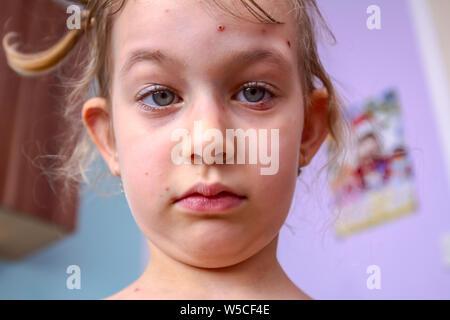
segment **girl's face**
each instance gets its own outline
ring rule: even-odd
[[[184,0],[171,1],[141,0],[129,1],[114,21],[111,46],[113,67],[112,84],[112,119],[115,142],[113,152],[117,158],[103,154],[111,168],[119,167],[125,193],[135,220],[149,241],[167,254],[180,261],[200,267],[221,267],[241,262],[259,251],[276,237],[288,213],[295,188],[304,117],[304,110],[295,49],[294,17],[288,14],[290,7],[282,2],[265,2],[263,7],[272,17],[287,23],[278,25],[254,23],[255,18],[238,4],[236,8],[252,22],[237,19],[219,10],[213,10],[201,1]],[[271,136],[271,129],[279,129],[278,153],[279,165],[275,174],[262,176],[260,168],[269,167],[257,156],[257,164],[249,164],[247,143],[245,164],[175,164],[171,157],[173,149],[181,142],[170,139],[174,131],[183,128],[194,136],[194,121],[201,121],[203,130],[218,129],[226,140],[226,129],[252,129],[259,133],[261,129],[267,129],[267,148],[270,156],[271,144],[276,143]],[[172,202],[197,182],[211,183],[220,182],[246,197],[238,206],[218,214],[199,214],[182,208]],[[246,92],[241,86],[256,81],[267,88]],[[154,88],[164,92],[159,94],[148,93]],[[211,140],[200,144],[204,147],[211,144]],[[270,53],[251,55],[264,50]]]

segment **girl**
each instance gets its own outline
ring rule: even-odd
[[[58,64],[85,33],[85,61],[77,64],[82,70],[68,98],[65,115],[71,124],[70,134],[76,146],[60,170],[70,179],[86,178],[84,171],[92,159],[92,144],[99,151],[113,175],[120,177],[125,195],[136,222],[147,239],[151,256],[145,272],[132,284],[106,299],[312,299],[289,279],[276,258],[278,235],[289,211],[300,169],[309,164],[328,135],[334,146],[336,160],[340,152],[346,124],[332,84],[319,59],[314,35],[315,17],[322,18],[314,0],[257,1],[167,0],[79,0],[84,7],[81,30],[71,30],[54,48],[32,55],[20,54],[10,42],[10,35],[5,36],[4,45],[11,68],[25,74],[45,72]],[[226,139],[226,148],[222,149],[220,139],[185,139],[182,145],[182,163],[174,163],[177,141],[173,133],[181,128],[192,135],[196,123],[201,123],[203,130],[215,130],[225,136],[227,129],[253,130],[259,133],[278,129],[278,139],[260,139],[259,149],[269,149],[279,157],[280,165],[274,174],[261,174],[262,164],[247,161],[243,164],[225,160],[234,160],[235,141]],[[212,142],[214,162],[206,161],[211,154],[203,151]],[[88,97],[91,88],[95,89],[94,97]]]

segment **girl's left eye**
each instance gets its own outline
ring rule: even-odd
[[[238,92],[237,97],[243,97],[252,104],[258,104],[262,101],[269,100],[276,96],[272,91],[271,86],[264,83],[255,82],[251,82],[242,86],[240,91]],[[270,97],[263,100],[260,100],[268,95]]]
[[[156,111],[166,109],[173,104],[178,103],[176,102],[174,103],[176,96],[173,91],[165,87],[159,86],[151,86],[144,89],[137,94],[136,98],[139,102],[140,106],[146,110],[152,111]]]
[[[159,86],[151,86],[144,89],[137,94],[136,98],[142,108],[151,111],[157,111],[167,109],[172,105],[179,102],[175,102],[178,96],[173,91],[165,87]],[[242,85],[236,96],[246,99],[248,104],[258,104],[268,95],[270,96],[264,100],[269,100],[275,96],[272,91],[270,86],[264,83],[253,82]]]

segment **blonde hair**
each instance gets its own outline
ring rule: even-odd
[[[96,149],[84,127],[81,117],[81,108],[93,88],[95,95],[103,97],[110,101],[110,74],[111,66],[108,53],[110,40],[110,33],[114,14],[121,11],[127,0],[73,0],[84,8],[82,15],[82,28],[78,30],[71,30],[54,46],[42,52],[31,54],[20,53],[17,49],[17,44],[11,44],[12,33],[7,34],[2,41],[9,65],[20,74],[29,75],[37,75],[51,70],[60,64],[78,43],[80,50],[87,50],[87,54],[82,55],[82,60],[74,63],[83,69],[67,83],[70,89],[65,106],[62,111],[69,126],[64,138],[65,142],[59,154],[55,159],[60,161],[47,173],[53,178],[62,179],[66,188],[73,186],[72,181],[91,183],[86,173],[88,168],[98,154]],[[311,103],[308,94],[316,88],[316,81],[319,80],[328,93],[328,110],[327,117],[329,133],[328,140],[331,152],[327,165],[339,165],[338,160],[345,150],[348,133],[348,125],[341,104],[330,77],[326,72],[319,58],[316,41],[316,29],[319,23],[335,41],[334,36],[326,24],[314,0],[289,0],[296,15],[298,40],[297,51],[302,85],[304,94],[305,113],[306,117]],[[253,0],[240,0],[241,4],[261,23],[283,23],[276,20],[267,13]],[[217,0],[211,0],[220,8],[235,16],[236,14]]]

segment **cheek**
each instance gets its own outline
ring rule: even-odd
[[[119,151],[119,158],[121,155],[121,170],[123,173],[122,177],[129,188],[134,188],[136,192],[141,188],[143,192],[150,192],[154,193],[161,188],[166,174],[169,170],[169,163],[166,155],[168,151],[167,140],[161,141],[156,137],[148,136],[141,139],[132,139],[132,142],[121,147]],[[128,138],[124,141],[130,141]]]
[[[258,200],[262,208],[271,208],[272,212],[284,212],[289,209],[291,200],[295,189],[299,150],[296,146],[301,143],[295,134],[281,135],[280,133],[279,146],[279,165],[278,172],[273,175],[260,175],[255,178],[255,183],[254,184],[258,193]]]
[[[121,120],[115,124],[115,131],[117,142],[117,147],[121,171],[121,175],[126,196],[131,210],[135,216],[136,220],[140,220],[139,215],[145,215],[150,218],[149,213],[161,211],[165,209],[163,206],[167,202],[167,198],[169,194],[168,176],[171,171],[172,164],[167,156],[170,152],[171,145],[165,133],[157,130],[151,130],[130,117],[116,117]]]
[[[259,171],[252,175],[251,182],[253,196],[255,208],[252,210],[258,220],[262,222],[261,225],[267,228],[280,228],[286,217],[289,211],[297,180],[297,171],[301,137],[301,117],[296,120],[284,118],[278,123],[279,133],[278,146],[279,164],[277,173],[272,175],[260,175]],[[265,222],[261,221],[264,218]]]

